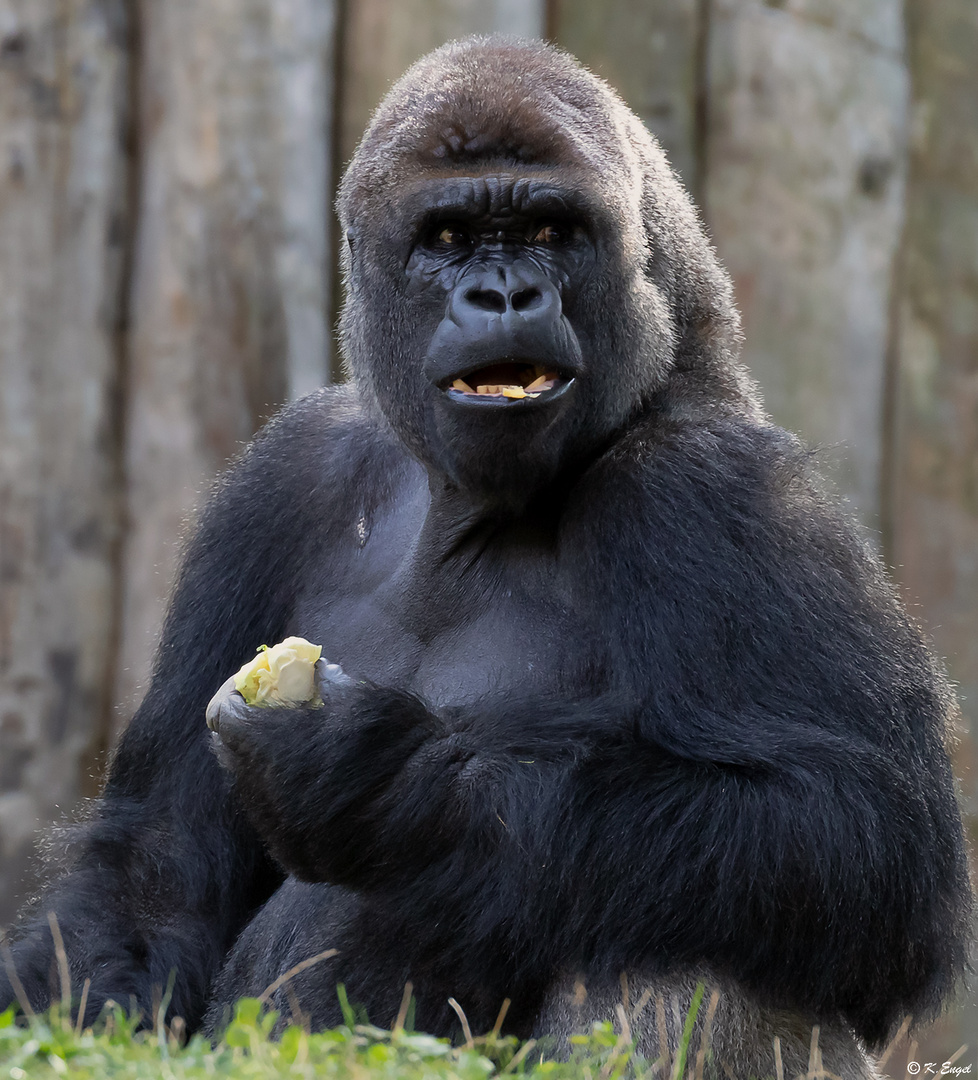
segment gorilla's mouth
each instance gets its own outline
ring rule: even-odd
[[[462,375],[450,377],[441,388],[454,400],[492,401],[507,403],[526,400],[549,399],[557,396],[573,382],[573,377],[563,375],[552,367],[514,360],[506,360],[468,371]]]

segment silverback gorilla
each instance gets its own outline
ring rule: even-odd
[[[737,358],[739,327],[730,287],[688,199],[652,137],[609,89],[560,50],[496,37],[449,44],[413,66],[381,104],[345,176],[339,198],[347,298],[340,328],[351,380],[301,399],[272,422],[218,486],[186,555],[147,696],[122,740],[102,798],[77,839],[74,864],[19,928],[12,961],[32,1002],[49,999],[53,951],[47,911],[56,911],[76,986],[90,978],[89,1016],[109,997],[146,1010],[175,971],[171,1009],[196,1029],[242,994],[257,994],[300,961],[334,947],[338,953],[298,974],[288,986],[315,1026],[338,1023],[337,982],[380,1023],[390,1022],[411,979],[420,1029],[450,1034],[455,996],[474,1029],[490,1027],[509,996],[508,1028],[520,1035],[588,1020],[564,995],[578,975],[608,1010],[620,976],[681,994],[701,976],[725,989],[714,1041],[746,1073],[773,1073],[772,1034],[807,1051],[812,1024],[820,1023],[827,1066],[849,1077],[869,1071],[858,1044],[878,1045],[905,1014],[932,1011],[953,988],[964,964],[971,899],[944,738],[953,698],[873,555],[819,485],[797,440],[769,423]],[[214,692],[257,648],[294,633],[323,645],[322,707],[252,709],[229,687]]]

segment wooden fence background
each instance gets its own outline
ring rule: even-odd
[[[974,840],[978,833],[978,4],[972,0],[453,0],[0,0],[0,924],[35,884],[32,853],[36,831],[97,791],[106,754],[142,692],[184,532],[209,481],[278,405],[336,373],[333,187],[373,106],[408,62],[449,37],[494,30],[551,37],[609,79],[656,132],[696,197],[735,283],[745,317],[746,355],[775,418],[825,448],[825,461],[877,542],[960,688],[965,712],[955,759]]]

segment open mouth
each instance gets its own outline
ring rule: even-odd
[[[473,370],[462,377],[457,377],[442,388],[453,397],[504,400],[534,399],[552,395],[554,391],[569,384],[572,380],[562,376],[555,369],[542,365],[516,361],[504,361]]]

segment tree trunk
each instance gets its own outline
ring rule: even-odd
[[[890,553],[916,614],[948,660],[951,676],[958,682],[972,733],[956,750],[957,774],[963,779],[973,839],[978,842],[978,484],[978,128],[974,125],[978,109],[978,9],[972,0],[910,0],[910,53],[915,93],[909,205],[898,312],[896,410],[893,463],[887,493],[892,505]]]
[[[119,514],[118,352],[129,220],[128,177],[129,25],[125,0],[0,0],[0,535],[0,924],[7,922],[33,884],[31,854],[37,823],[50,821],[94,789],[95,758],[107,741],[115,628]]]
[[[243,0],[203,5],[193,0],[142,0],[139,79],[140,191],[128,372],[126,469],[129,522],[124,564],[123,629],[116,697],[122,724],[143,694],[188,521],[211,481],[288,396],[307,391],[326,380],[328,343],[329,143],[334,8],[323,0]]]
[[[733,276],[744,321],[745,360],[761,384],[772,418],[823,449],[823,462],[866,523],[878,527],[880,456],[891,286],[904,212],[909,83],[903,53],[900,0],[863,0],[858,4],[817,0],[785,6],[753,0],[714,0],[708,52],[704,208],[719,252]]]

